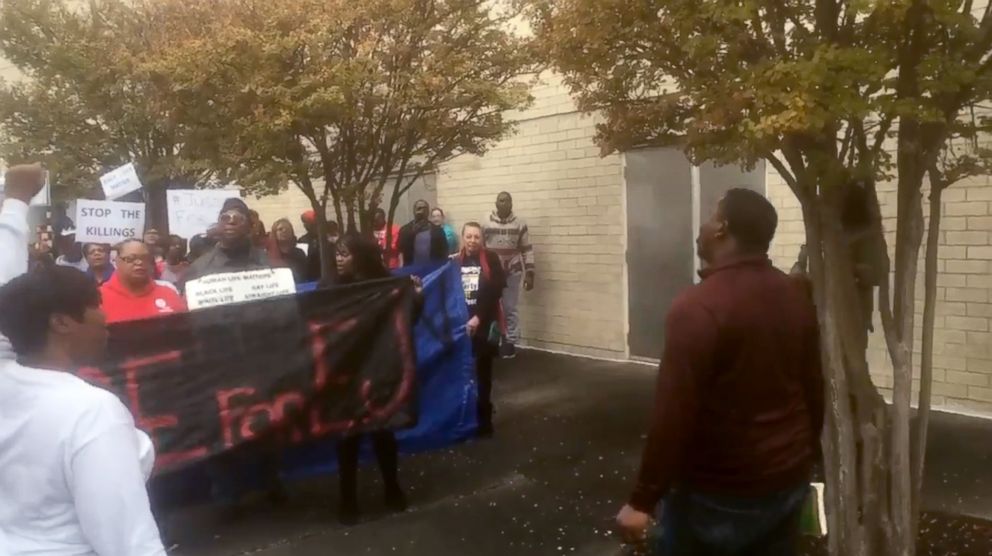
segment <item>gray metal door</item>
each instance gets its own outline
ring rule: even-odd
[[[628,268],[628,305],[629,332],[628,343],[631,356],[637,358],[660,359],[663,342],[665,317],[673,301],[680,291],[693,283],[695,229],[693,231],[691,165],[680,151],[668,149],[646,149],[625,153],[626,166],[625,170],[628,238],[627,264]]]
[[[736,165],[716,166],[711,163],[705,163],[699,167],[700,195],[700,218],[703,222],[710,217],[715,210],[719,201],[730,188],[747,188],[765,195],[765,169],[764,162],[759,162],[753,170],[747,171]]]

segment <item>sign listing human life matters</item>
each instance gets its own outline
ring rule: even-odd
[[[100,177],[101,184],[106,200],[114,200],[142,188],[142,184],[138,176],[133,163],[128,163]]]
[[[189,310],[195,310],[222,305],[256,300],[283,295],[293,295],[296,291],[295,281],[291,269],[279,268],[210,275],[187,283],[185,287]]]
[[[113,245],[128,239],[140,238],[144,232],[145,214],[145,204],[139,203],[104,201],[78,200],[76,204],[76,233],[77,241],[84,243],[101,243]]]

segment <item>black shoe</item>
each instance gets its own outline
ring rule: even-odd
[[[353,526],[359,523],[360,519],[360,512],[357,501],[348,501],[339,503],[338,514],[338,520],[342,525],[349,526]]]
[[[494,429],[492,424],[480,424],[476,432],[476,437],[482,439],[486,439],[494,437]]]
[[[405,512],[408,508],[408,502],[404,492],[398,487],[387,488],[385,495],[385,505],[388,510],[395,513],[400,513]]]
[[[505,359],[512,359],[516,357],[516,352],[514,344],[504,340],[504,341],[500,346],[499,352],[500,358]]]

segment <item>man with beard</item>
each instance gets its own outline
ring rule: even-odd
[[[430,222],[430,206],[425,200],[418,200],[414,206],[414,220],[400,229],[398,245],[404,266],[424,265],[434,263],[442,263],[448,259],[448,243],[444,231]]]

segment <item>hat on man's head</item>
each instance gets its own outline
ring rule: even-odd
[[[64,215],[56,217],[52,225],[53,231],[56,236],[65,237],[75,235],[76,231],[73,221],[68,217]]]
[[[250,218],[250,210],[245,202],[239,198],[230,198],[225,200],[221,209],[220,214],[223,214],[230,211],[237,211],[242,213],[246,218]]]
[[[301,219],[304,223],[311,224],[316,223],[316,214],[314,210],[307,210],[301,214]]]

